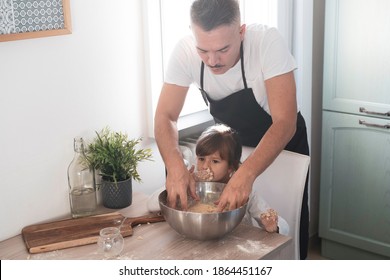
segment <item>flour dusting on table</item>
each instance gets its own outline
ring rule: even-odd
[[[247,240],[245,244],[241,245],[240,244],[236,245],[238,249],[246,253],[251,254],[257,253],[260,251],[269,252],[272,248],[264,244],[260,241]]]

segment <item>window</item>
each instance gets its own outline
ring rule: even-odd
[[[164,70],[168,62],[171,52],[179,38],[191,32],[189,27],[190,23],[189,13],[191,4],[194,0],[148,0],[143,2],[145,35],[145,43],[147,70],[148,74],[147,79],[151,83],[146,86],[149,93],[149,101],[151,113],[150,119],[153,120],[154,113],[156,108],[160,91],[164,78]],[[285,37],[291,47],[292,13],[292,0],[241,0],[240,3],[242,15],[242,22],[248,24],[255,22],[277,27]],[[212,119],[198,89],[195,86],[190,88],[187,98],[178,123],[179,129],[186,128]],[[150,129],[153,136],[153,126],[151,122]]]

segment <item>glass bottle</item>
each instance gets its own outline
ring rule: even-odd
[[[68,174],[69,194],[72,218],[75,218],[87,216],[94,214],[97,204],[94,170],[92,170],[89,168],[85,159],[84,147],[84,143],[83,138],[79,137],[74,138],[74,157],[69,166],[67,174]]]

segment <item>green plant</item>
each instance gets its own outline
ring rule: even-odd
[[[113,132],[107,127],[100,132],[96,132],[97,136],[92,143],[89,144],[86,153],[86,157],[90,166],[99,172],[103,180],[117,183],[118,181],[122,181],[131,178],[139,182],[141,181],[137,168],[139,162],[145,160],[151,160],[152,154],[150,149],[136,149],[135,146],[141,142],[142,138],[134,139],[129,139],[127,134],[120,132]]]

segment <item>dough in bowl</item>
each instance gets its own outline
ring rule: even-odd
[[[196,202],[188,208],[188,212],[205,213],[213,213],[217,212],[217,205],[203,203],[201,202]]]

